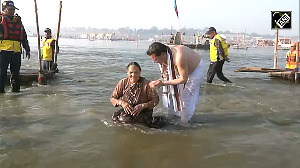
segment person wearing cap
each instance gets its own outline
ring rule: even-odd
[[[5,93],[4,87],[5,87],[8,66],[10,65],[11,77],[10,83],[11,81],[12,92],[20,92],[20,78],[21,56],[21,43],[26,52],[26,57],[30,60],[30,49],[27,38],[27,35],[21,20],[21,17],[14,13],[17,8],[16,8],[13,1],[4,1],[2,4],[2,12],[0,16],[1,23],[0,24],[0,36],[1,40],[0,49],[1,50],[0,55],[0,93]]]
[[[212,83],[212,81],[216,73],[218,78],[225,82],[232,83],[230,80],[225,77],[222,71],[223,69],[224,62],[227,61],[229,62],[228,53],[228,47],[225,41],[222,40],[221,36],[217,33],[215,28],[214,27],[210,27],[205,34],[209,36],[212,39],[210,43],[210,62],[211,60],[207,74],[207,81],[208,83]]]
[[[289,70],[294,70],[296,67],[296,53],[297,55],[296,47],[297,43],[295,42],[291,44],[291,49],[287,52],[286,59],[286,64],[285,68]],[[300,62],[299,60],[298,66],[300,66]]]
[[[45,33],[45,37],[42,42],[42,59],[43,57],[42,64],[42,70],[45,71],[56,70],[57,67],[54,64],[54,58],[56,50],[55,49],[55,39],[52,37],[51,30],[50,28],[46,28],[44,31]]]

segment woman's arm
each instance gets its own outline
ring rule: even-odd
[[[142,110],[147,109],[152,109],[157,105],[159,101],[159,97],[155,89],[150,87],[149,83],[148,83],[142,88],[144,88],[147,98],[148,101],[144,103],[141,103],[135,106],[133,111],[132,112],[133,116],[135,116],[139,114]]]
[[[120,80],[114,89],[114,90],[111,95],[110,99],[112,104],[116,107],[122,104],[122,102],[120,98],[122,97],[124,87],[124,83],[123,81],[125,80]]]
[[[122,107],[126,113],[131,114],[133,110],[133,108],[128,102],[121,99],[122,95],[123,97],[123,92],[125,88],[126,80],[124,79],[120,81],[119,82],[115,88],[112,94],[110,99],[112,104],[116,107],[118,106],[122,106]]]

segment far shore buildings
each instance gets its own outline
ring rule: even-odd
[[[262,37],[254,37],[252,38],[256,40],[256,45],[262,47],[274,46],[274,39],[265,39]]]
[[[247,34],[240,35],[232,34],[223,34],[226,39],[226,42],[233,46],[234,45],[243,45],[248,47],[246,48],[267,47],[271,47],[275,46],[275,39],[269,39],[262,37],[251,37]],[[128,34],[122,34],[118,32],[112,32],[108,33],[81,33],[77,38],[93,40],[99,39],[100,40],[122,41],[133,41],[140,40],[138,34],[129,36]],[[289,49],[292,42],[291,38],[284,37],[280,37],[278,40],[278,49]],[[149,40],[165,42],[169,41],[171,37],[171,35],[166,35],[162,34],[160,35],[156,35],[152,37],[149,37]],[[187,35],[183,34],[182,37],[185,43],[189,43],[194,44],[192,43],[197,43],[198,36],[195,34],[191,35]],[[203,36],[199,36],[199,38],[201,37]]]
[[[117,33],[113,32],[111,33],[83,33],[79,35],[79,38],[84,39],[88,39],[93,40],[97,39],[102,40],[107,40],[116,41],[120,40],[129,41],[135,41],[135,38],[131,38],[127,35],[115,34]]]
[[[111,40],[113,37],[115,33],[83,33],[79,35],[79,38],[86,39],[94,39],[107,40]]]
[[[291,43],[292,45],[292,42],[291,38],[290,38],[283,37],[278,39],[278,49],[281,50],[286,50],[290,49]],[[258,37],[260,38],[256,38],[257,43],[257,47],[258,46],[262,47],[275,46],[275,39],[265,39]]]

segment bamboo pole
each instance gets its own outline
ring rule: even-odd
[[[298,74],[299,66],[298,67],[299,60],[299,42],[297,42],[296,45],[296,60],[295,75],[295,83],[297,83]]]
[[[60,3],[59,14],[58,25],[56,37],[56,43],[55,50],[54,63],[57,63],[57,59],[58,49],[58,43],[60,31],[61,16],[62,2],[61,0]]]
[[[47,83],[45,79],[44,78],[44,72],[42,70],[42,62],[41,64],[42,58],[40,46],[40,40],[39,25],[38,18],[38,14],[37,10],[38,12],[37,4],[36,0],[34,0],[35,6],[36,22],[37,31],[38,47],[38,57],[39,65],[39,69],[38,74],[39,72],[38,79],[38,83],[42,85],[46,84]]]
[[[36,0],[34,0],[35,6],[36,21],[37,32],[38,46],[38,52],[39,66],[39,72],[40,72],[42,68],[41,67],[41,57],[40,42],[40,38],[39,29],[38,14],[37,4]]]
[[[274,67],[272,68],[277,69],[277,64],[278,50],[278,33],[279,35],[278,29],[276,29],[275,42],[274,58]]]

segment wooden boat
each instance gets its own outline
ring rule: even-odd
[[[210,49],[210,45],[208,44],[182,44],[192,49],[200,49],[209,50]]]
[[[290,70],[285,70],[287,71],[279,72],[269,72],[269,75],[272,77],[280,78],[291,81],[292,82],[296,81],[294,80],[296,79],[298,83],[299,81],[300,83],[300,73],[296,73],[297,77],[295,78],[295,72]]]
[[[29,85],[35,82],[38,82],[39,75],[39,71],[36,69],[21,69],[20,72],[20,84],[23,85]],[[44,84],[47,84],[47,81],[53,79],[58,71],[50,70],[52,71],[43,72],[44,78]],[[7,75],[6,84],[9,84],[9,80],[11,76],[10,70],[9,72],[8,70]]]
[[[169,46],[183,45],[188,47],[192,49],[201,49],[208,50],[210,49],[210,45],[208,40],[203,43],[204,44],[198,42],[194,43],[183,43],[182,36],[183,35],[179,32],[176,32],[175,36],[173,35],[169,41],[169,43],[164,43]]]
[[[297,73],[297,77],[296,79],[295,76],[295,72],[291,70],[279,69],[266,68],[256,67],[242,67],[240,68],[235,70],[234,72],[253,72],[264,73],[268,73],[270,77],[282,78],[283,79],[288,80],[292,82],[294,82],[297,78],[297,82],[299,82],[300,80],[300,73]]]
[[[19,84],[24,85],[28,85],[38,81],[39,74],[37,69],[21,69],[20,72],[20,79],[21,83]],[[9,84],[9,81],[11,74],[8,70],[7,75],[6,83]]]
[[[286,70],[278,69],[267,68],[255,67],[242,67],[233,71],[236,72],[258,72],[262,73],[277,72],[282,72]]]
[[[210,45],[208,44],[209,45],[201,44],[181,44],[188,47],[192,49],[200,49],[209,50],[210,49]]]
[[[250,47],[244,45],[234,44],[230,45],[232,46],[232,49],[241,49],[246,50]]]

